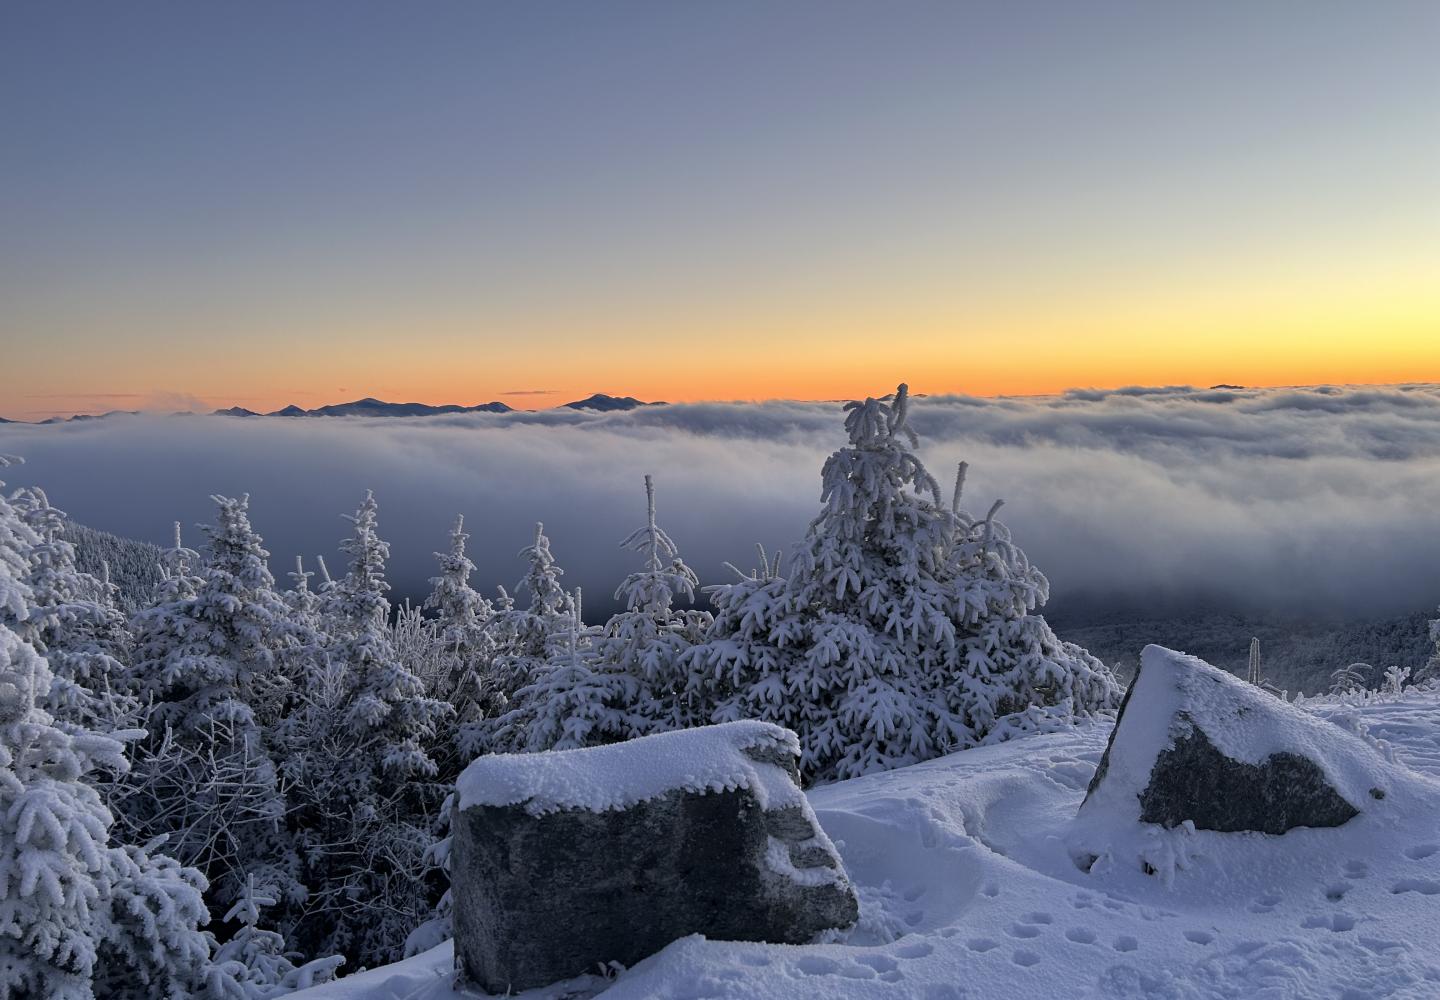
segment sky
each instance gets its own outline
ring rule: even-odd
[[[392,400],[548,406],[597,391],[679,401],[862,397],[906,378],[918,393],[1046,394],[1077,386],[1440,382],[1440,6],[1427,0],[1178,4],[1095,2],[426,2],[77,3],[16,1],[0,5],[0,415],[22,419],[106,409],[311,406],[370,395]]]

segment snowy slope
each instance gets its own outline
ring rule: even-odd
[[[796,947],[683,939],[623,974],[605,992],[605,998],[920,998],[938,1000],[1055,997],[1174,998],[1440,998],[1440,694],[1413,694],[1401,700],[1357,706],[1313,702],[1309,707],[1347,729],[1381,739],[1417,775],[1402,775],[1384,810],[1366,813],[1337,830],[1294,830],[1285,835],[1177,833],[1183,865],[1167,880],[1120,868],[1085,875],[1071,859],[1072,820],[1110,732],[1107,724],[957,753],[944,759],[813,790],[810,799],[862,895],[862,924],[842,942]],[[462,996],[449,987],[449,945],[413,959],[296,995],[306,1000],[432,1000]],[[584,996],[606,984],[593,979],[525,996]]]

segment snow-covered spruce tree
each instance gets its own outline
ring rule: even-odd
[[[211,937],[198,929],[208,918],[202,899],[203,877],[143,848],[111,844],[112,818],[92,782],[99,771],[124,772],[126,765],[121,737],[134,738],[135,733],[97,734],[76,726],[61,730],[39,703],[53,687],[48,664],[12,625],[25,623],[36,610],[28,583],[30,549],[43,542],[0,492],[0,996],[22,1000],[193,1000],[224,996],[234,982],[210,963]]]
[[[520,551],[518,556],[528,562],[525,576],[517,584],[517,591],[529,592],[528,608],[516,609],[503,589],[487,630],[495,645],[490,681],[493,698],[506,714],[516,706],[511,704],[521,690],[534,684],[549,671],[553,653],[564,644],[573,616],[572,600],[559,582],[564,573],[553,557],[543,524],[537,522],[534,542]],[[524,739],[513,718],[503,724],[497,714],[460,726],[459,740],[462,756],[473,757],[481,753],[516,747]],[[506,736],[498,736],[503,727]]]
[[[440,574],[430,580],[433,589],[422,607],[436,612],[436,658],[440,669],[431,694],[455,707],[457,720],[463,724],[487,717],[503,704],[491,676],[497,642],[489,626],[495,611],[493,603],[471,587],[469,580],[476,567],[466,554],[466,542],[470,536],[464,530],[463,515],[458,515],[449,537],[451,541],[448,551],[434,553],[440,565]]]
[[[238,930],[216,952],[213,962],[241,986],[243,1000],[271,1000],[330,980],[345,960],[340,956],[317,959],[297,967],[287,954],[283,935],[260,927],[263,910],[276,905],[276,897],[267,887],[257,887],[253,875],[248,877],[236,901],[224,918],[227,924],[238,925]]]
[[[908,426],[908,390],[903,384],[891,402],[873,399],[846,405],[849,445],[831,454],[822,471],[822,508],[791,560],[788,579],[776,569],[715,590],[716,620],[707,642],[686,653],[685,662],[697,677],[697,694],[713,706],[712,720],[761,717],[795,729],[801,737],[803,771],[809,780],[835,780],[922,760],[985,740],[1000,718],[1036,707],[1020,729],[1115,705],[1120,690],[1107,668],[1083,650],[1057,639],[1043,618],[1031,613],[1048,595],[1048,586],[991,513],[979,520],[958,507],[944,508],[935,482],[913,451],[917,440]]]
[[[698,578],[680,557],[675,543],[656,523],[653,478],[646,475],[647,521],[620,544],[645,555],[644,567],[626,577],[614,595],[626,608],[612,617],[602,629],[590,631],[582,662],[574,636],[560,663],[517,694],[517,717],[526,728],[517,750],[563,749],[615,742],[656,732],[702,724],[708,720],[693,713],[680,657],[700,640],[712,621],[708,612],[675,609],[675,600],[693,601]]]
[[[389,546],[378,536],[378,506],[369,493],[351,520],[354,532],[340,546],[351,559],[347,575],[323,591],[331,640],[326,677],[300,693],[298,706],[284,727],[286,774],[292,778],[290,826],[300,846],[310,892],[287,939],[307,954],[343,954],[355,965],[373,965],[398,957],[407,934],[427,915],[440,890],[425,854],[433,842],[432,819],[447,790],[436,779],[437,767],[429,750],[450,707],[426,695],[422,682],[399,663],[391,639],[385,567]]]
[[[191,597],[183,566],[169,573],[161,587],[176,586],[175,597],[137,615],[134,672],[147,712],[148,733],[129,780],[117,793],[115,802],[136,839],[164,835],[180,861],[201,868],[211,885],[211,903],[219,914],[235,899],[248,872],[258,872],[291,903],[306,896],[283,824],[287,807],[266,731],[279,721],[289,687],[287,659],[299,647],[286,605],[276,592],[261,540],[248,522],[248,498],[216,497],[217,523],[204,529],[208,539],[206,559]]]
[[[17,509],[39,539],[30,551],[28,581],[32,595],[32,613],[21,632],[47,660],[53,677],[52,687],[43,700],[43,706],[60,725],[107,731],[122,727],[134,712],[134,700],[124,695],[126,658],[130,639],[127,624],[114,605],[112,586],[77,569],[74,545],[63,536],[67,515],[52,506],[43,489],[34,486],[16,493]]]

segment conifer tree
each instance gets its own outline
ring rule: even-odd
[[[455,707],[457,720],[463,724],[491,715],[502,703],[491,676],[496,648],[495,637],[489,626],[495,613],[493,603],[471,587],[469,580],[476,567],[466,554],[466,542],[470,536],[464,530],[463,515],[458,515],[450,534],[451,544],[448,551],[434,553],[442,572],[430,580],[433,589],[422,606],[437,612],[435,643],[439,667],[439,690],[430,692]]]
[[[22,633],[48,662],[54,680],[42,702],[58,725],[105,731],[119,728],[133,713],[135,703],[124,695],[126,657],[130,639],[126,623],[113,604],[113,587],[77,569],[74,545],[63,536],[67,515],[52,506],[43,489],[34,486],[17,493],[17,509],[39,539],[30,551],[28,581],[32,595],[33,612]]]
[[[111,816],[92,783],[100,772],[124,773],[126,766],[122,740],[136,733],[104,735],[75,726],[63,731],[39,703],[53,687],[48,663],[17,631],[36,611],[27,581],[31,548],[43,542],[0,492],[0,996],[40,1000],[191,1000],[220,995],[231,982],[210,961],[212,939],[198,928],[208,918],[202,900],[203,876],[145,848],[112,844]]]
[[[296,644],[286,605],[275,591],[262,543],[248,520],[248,498],[215,497],[218,521],[204,529],[208,538],[207,557],[189,597],[188,558],[178,551],[161,589],[171,589],[173,598],[137,615],[137,655],[133,670],[148,708],[150,735],[118,804],[137,837],[165,835],[181,860],[201,868],[211,883],[218,913],[234,899],[247,872],[260,872],[291,901],[305,896],[283,828],[286,805],[266,730],[278,722],[289,690],[286,661]]]
[[[1048,585],[993,517],[998,505],[982,520],[941,504],[939,486],[913,451],[918,442],[908,424],[908,389],[902,385],[892,400],[846,404],[849,445],[829,456],[822,471],[822,508],[791,560],[788,578],[773,569],[715,591],[716,620],[708,641],[686,654],[685,663],[696,675],[697,695],[713,707],[713,720],[761,717],[795,729],[801,736],[802,768],[811,780],[832,780],[911,763],[980,742],[1001,717],[1037,704],[1067,715],[1111,707],[1119,690],[1105,666],[1076,646],[1058,640],[1043,619],[1030,613],[1047,597]]]
[[[445,794],[430,749],[450,707],[426,695],[423,684],[398,661],[391,638],[385,564],[389,549],[378,533],[378,506],[370,493],[350,521],[354,530],[340,546],[351,559],[346,577],[326,585],[321,594],[331,643],[325,675],[301,693],[295,711],[284,727],[288,772],[294,779],[290,824],[304,858],[310,892],[286,938],[307,954],[343,954],[358,964],[372,965],[399,957],[406,935],[425,917],[439,893],[436,874],[425,854],[433,842],[432,819]]]

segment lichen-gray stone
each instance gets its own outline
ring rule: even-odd
[[[804,943],[823,930],[851,926],[858,917],[857,900],[826,840],[817,837],[806,809],[791,807],[766,812],[748,789],[699,793],[678,789],[622,809],[595,812],[571,808],[535,817],[522,804],[503,806],[478,805],[453,813],[452,875],[456,957],[462,976],[490,992],[518,991],[597,971],[608,961],[629,965],[694,932],[719,939]],[[781,843],[800,878],[777,870],[769,856],[772,837]]]

